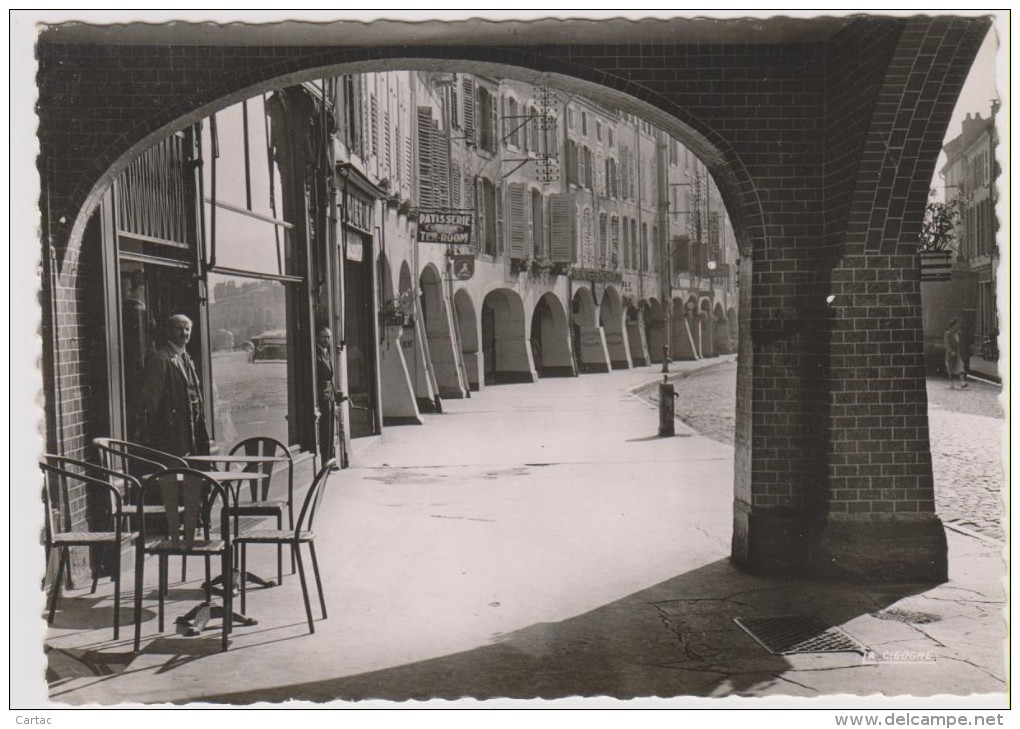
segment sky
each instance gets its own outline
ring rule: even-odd
[[[999,38],[999,29],[996,25],[988,33],[976,57],[961,93],[944,139],[944,143],[958,136],[962,130],[962,124],[968,113],[972,115],[980,114],[983,118],[988,118],[991,112],[991,103],[993,99],[1001,99],[1008,91],[1008,86],[1005,82],[1006,63],[1005,58],[997,66],[997,55],[1001,49],[1004,55],[1009,52],[1003,39]],[[941,198],[943,194],[939,173],[947,159],[943,152],[937,164],[932,186],[937,191],[937,197]],[[1000,110],[998,122],[1001,140],[1006,129],[1005,125],[1008,120],[1008,107],[1004,112]]]

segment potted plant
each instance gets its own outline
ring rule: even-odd
[[[552,262],[547,256],[539,256],[534,259],[532,263],[532,270],[538,273],[547,273],[552,269],[554,264]]]
[[[414,322],[414,300],[415,292],[409,289],[398,296],[386,300],[380,311],[380,318],[383,326],[411,327]]]

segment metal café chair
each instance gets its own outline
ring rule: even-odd
[[[308,545],[324,620],[327,616],[326,606],[315,549],[313,526],[316,513],[324,495],[326,485],[336,463],[336,459],[329,459],[319,471],[306,495],[295,527],[290,530],[252,530],[235,538],[240,554],[242,575],[246,568],[246,549],[249,544],[289,545],[293,555],[296,559],[310,633],[315,631],[303,561],[300,548],[303,543]],[[246,598],[245,580],[241,580],[241,612],[245,614]]]
[[[162,504],[145,504],[140,495],[140,484],[154,474],[170,468],[188,468],[188,463],[181,457],[130,441],[105,437],[97,437],[92,440],[99,457],[99,461],[103,467],[123,476],[129,476],[133,478],[121,482],[120,486],[125,501],[131,508],[125,510],[125,517],[130,520],[135,519],[138,504],[142,504],[147,516],[162,516],[164,509]],[[181,581],[186,580],[186,559],[182,559],[181,572]]]
[[[244,465],[244,471],[263,474],[266,478],[248,481],[249,486],[247,490],[241,485],[236,488],[237,500],[231,510],[232,514],[239,517],[276,517],[277,530],[283,529],[283,511],[287,511],[289,528],[294,529],[293,498],[293,489],[294,465],[292,456],[288,447],[278,440],[269,437],[257,436],[245,439],[235,445],[230,451],[230,456],[244,456],[266,459]],[[286,498],[270,499],[271,480],[278,464],[284,464],[286,468]],[[277,561],[278,573],[278,584],[282,584],[283,579],[282,560],[282,545],[278,545]],[[292,554],[291,565],[292,574],[295,569],[294,558]],[[246,491],[247,498],[243,501],[240,496]]]
[[[130,544],[136,540],[137,534],[123,530],[124,518],[122,495],[115,485],[97,476],[122,478],[136,486],[138,482],[133,478],[75,459],[45,454],[39,464],[48,482],[43,484],[43,496],[45,511],[45,541],[47,560],[53,549],[59,550],[57,572],[53,584],[50,598],[47,622],[52,624],[60,594],[69,548],[101,546],[104,552],[102,565],[112,556],[111,577],[114,587],[113,638],[119,640],[121,580],[121,551],[124,544]],[[105,504],[101,518],[107,520],[106,528],[99,530],[70,530],[70,526],[71,488],[84,488],[86,503]],[[95,593],[100,569],[96,569],[91,592]]]
[[[202,472],[186,468],[173,468],[152,475],[141,487],[142,497],[136,507],[140,534],[136,542],[134,615],[135,623],[134,651],[140,651],[141,607],[145,557],[154,554],[158,559],[158,632],[164,631],[164,604],[168,557],[173,556],[202,556],[206,565],[205,606],[213,606],[209,577],[211,557],[220,556],[224,583],[221,649],[226,651],[232,626],[232,540],[228,510],[230,499],[226,488]],[[155,493],[164,506],[165,519],[159,520],[159,531],[152,533],[152,521],[142,504]],[[219,529],[214,533],[210,527],[217,504],[219,508]]]

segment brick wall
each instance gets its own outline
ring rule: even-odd
[[[873,105],[874,113],[865,115],[849,107],[832,121],[836,128],[867,129],[855,174],[842,174],[831,207],[847,224],[834,223],[829,238],[841,258],[832,272],[833,327],[830,353],[833,385],[830,389],[830,510],[834,512],[934,512],[924,373],[919,268],[916,246],[929,185],[954,102],[983,34],[963,21],[915,19],[908,22],[899,38]],[[874,93],[874,74],[860,73],[872,65],[852,56],[842,63],[846,74],[860,74],[858,86]],[[847,192],[846,179],[853,182],[852,194]]]

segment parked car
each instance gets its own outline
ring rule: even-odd
[[[251,362],[268,361],[285,361],[287,357],[287,338],[284,329],[264,332],[251,338],[252,349]]]

